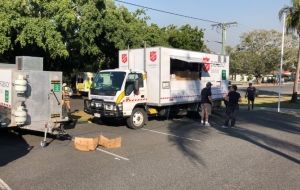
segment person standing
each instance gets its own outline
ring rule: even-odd
[[[254,107],[254,102],[256,95],[256,89],[257,88],[253,87],[252,83],[249,83],[249,86],[246,91],[245,98],[249,99],[248,100],[248,110],[250,110],[250,104],[251,102],[251,107],[252,111]]]
[[[211,82],[207,82],[206,85],[206,87],[202,89],[201,94],[201,110],[202,108],[201,117],[201,123],[205,126],[210,126],[209,122],[208,121],[210,113],[211,115],[212,105],[212,97],[211,88],[212,84]]]
[[[241,100],[241,98],[240,93],[236,92],[237,91],[237,87],[236,85],[232,85],[228,94],[225,98],[226,102],[227,100],[226,115],[226,119],[223,127],[225,128],[229,127],[229,121],[230,123],[230,127],[234,127],[235,125],[236,119],[236,115],[239,108],[239,104],[238,104]]]
[[[70,87],[68,87],[66,83],[63,83],[62,94],[63,101],[62,102],[62,107],[67,109],[68,114],[69,113],[71,112],[70,99],[71,91]]]

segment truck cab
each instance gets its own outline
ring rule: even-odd
[[[89,96],[88,100],[85,100],[85,111],[93,115],[97,118],[101,118],[102,120],[106,120],[110,118],[131,118],[132,114],[135,110],[135,108],[139,108],[145,107],[146,102],[147,98],[147,88],[146,75],[144,71],[121,70],[115,69],[117,70],[106,70],[98,72],[95,77],[91,87]],[[142,127],[145,123],[147,115],[146,115],[145,111],[140,111],[135,115],[132,118],[129,122],[130,126],[138,127]]]

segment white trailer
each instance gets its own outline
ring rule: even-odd
[[[123,117],[127,118],[127,123],[130,128],[138,128],[143,127],[147,120],[147,115],[161,115],[168,114],[172,111],[176,111],[183,108],[190,110],[199,111],[201,96],[201,91],[205,86],[207,82],[213,83],[212,92],[212,97],[216,104],[222,100],[228,89],[229,65],[229,57],[225,56],[178,49],[161,47],[153,47],[151,48],[123,50],[119,52],[119,68],[114,70],[103,70],[96,75],[89,98],[85,103],[85,110],[104,120],[110,117]]]
[[[23,57],[16,57],[16,66],[9,68],[0,66],[0,127],[5,128],[3,127],[15,129],[18,128],[31,130],[45,132],[44,140],[40,142],[42,147],[46,145],[46,137],[47,133],[54,133],[59,132],[60,123],[66,120],[62,113],[62,95],[61,91],[62,85],[62,72],[57,72],[43,71],[43,58],[21,56]]]

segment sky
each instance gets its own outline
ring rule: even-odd
[[[273,29],[282,32],[282,23],[278,17],[278,12],[282,7],[291,5],[291,0],[122,0],[127,2],[176,13],[199,18],[211,20],[224,23],[227,22],[238,22],[237,26],[228,29],[226,35],[226,45],[234,46],[240,43],[240,37],[243,33],[259,29],[266,29],[268,30]],[[221,33],[212,28],[211,23],[189,19],[150,10],[146,10],[147,15],[151,18],[150,22],[158,24],[160,26],[166,26],[171,24],[179,26],[187,24],[205,29],[205,35],[204,37],[205,43],[214,53],[220,53],[221,49],[221,44],[216,42],[221,41]],[[116,2],[117,5],[123,5],[131,11],[137,10],[137,7]]]

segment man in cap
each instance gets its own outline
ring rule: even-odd
[[[202,89],[201,94],[201,110],[202,108],[201,117],[201,123],[205,126],[210,126],[209,122],[208,121],[210,113],[211,115],[212,105],[212,97],[211,88],[212,84],[211,82],[207,82],[206,85],[206,87]]]

